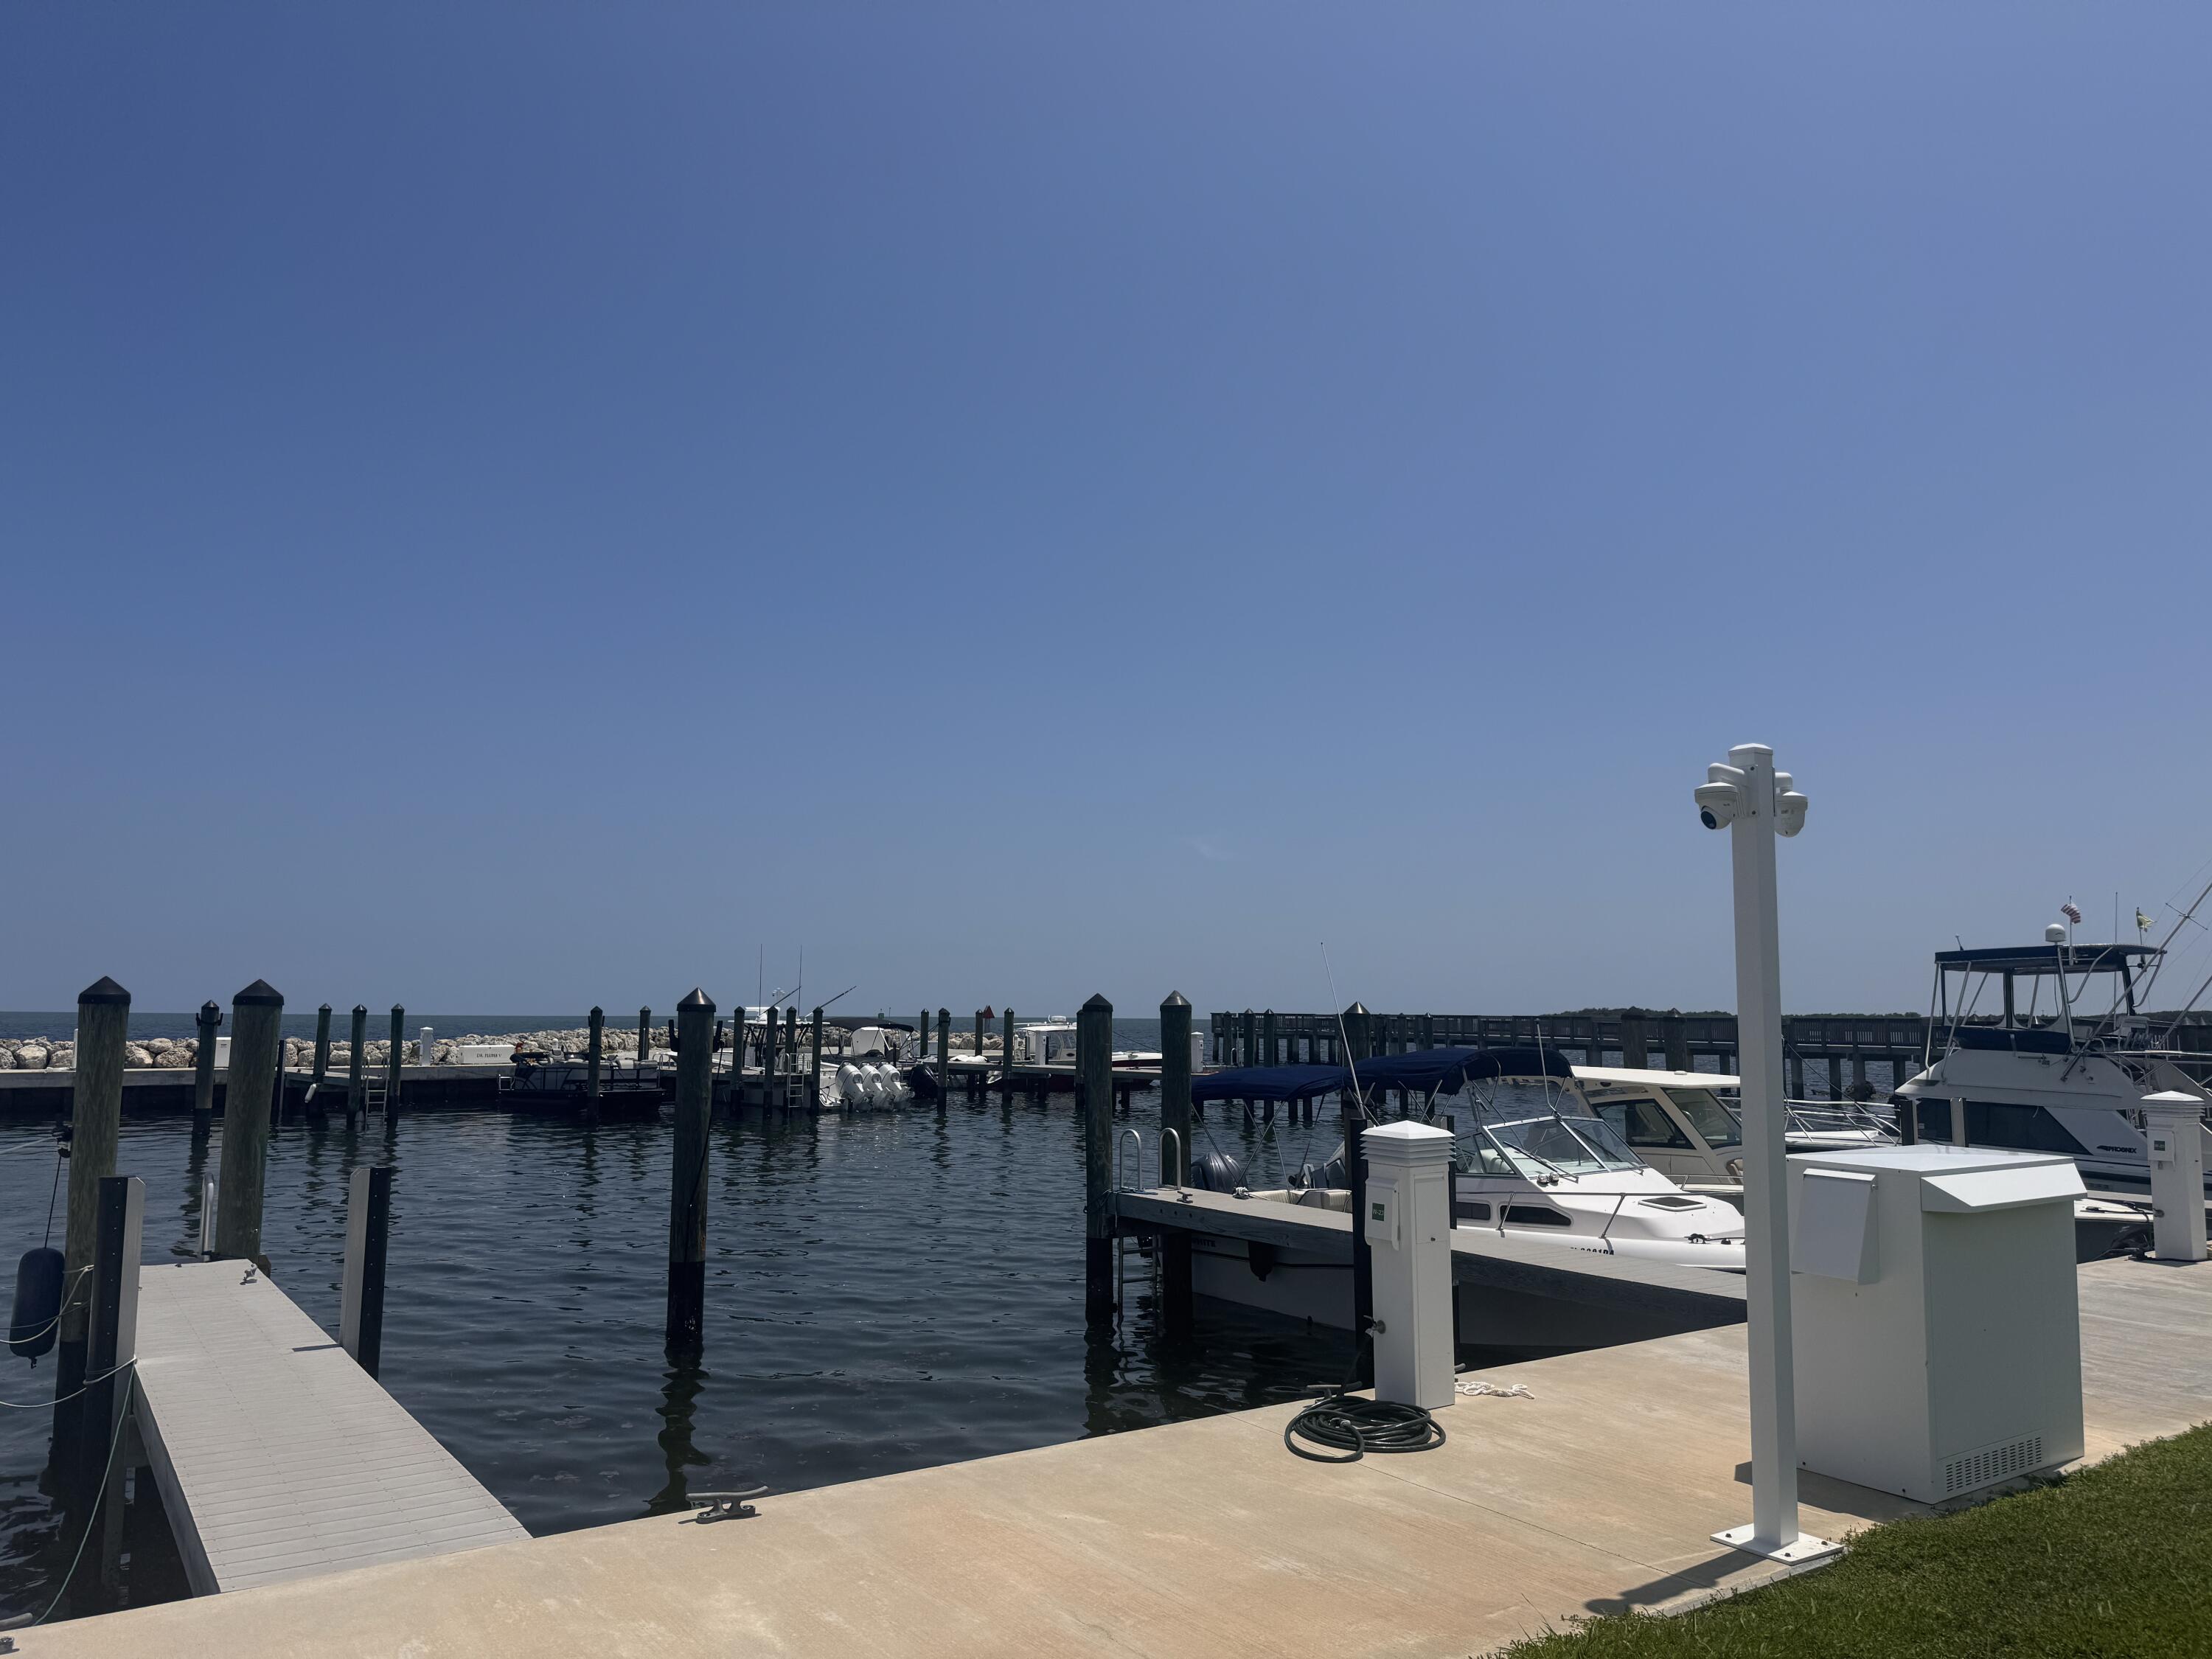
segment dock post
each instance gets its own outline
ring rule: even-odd
[[[642,1007],[639,1010],[637,1062],[641,1083],[644,1078],[644,1068],[647,1065],[652,1046],[651,1028],[651,1011],[649,1007]]]
[[[1271,1007],[1263,1013],[1263,1058],[1261,1062],[1265,1066],[1273,1066],[1280,1063],[1278,1035],[1278,1024],[1276,1012]]]
[[[96,1240],[89,1291],[90,1308],[86,1387],[78,1422],[78,1464],[71,1484],[86,1504],[103,1506],[102,1580],[112,1589],[119,1582],[125,1466],[114,1455],[136,1373],[126,1370],[134,1359],[145,1187],[139,1178],[110,1175],[98,1182]]]
[[[79,994],[62,1302],[58,1334],[55,1435],[58,1465],[65,1474],[73,1473],[81,1440],[78,1425],[88,1423],[79,1392],[87,1376],[93,1295],[90,1279],[99,1239],[98,1222],[101,1182],[114,1174],[131,1001],[129,992],[105,975]]]
[[[365,1116],[366,1106],[365,1075],[368,1012],[364,1005],[356,1005],[351,1014],[346,1120],[349,1128],[359,1116]]]
[[[362,1165],[353,1170],[349,1187],[346,1247],[342,1276],[341,1344],[370,1377],[378,1376],[380,1363],[392,1171],[389,1165]]]
[[[223,1018],[220,1006],[211,1000],[203,1005],[196,1018],[198,1042],[195,1058],[193,1112],[195,1132],[204,1133],[212,1126],[214,1075],[218,1030]]]
[[[258,1109],[281,1063],[283,997],[264,981],[258,980],[234,997],[232,1046],[219,1181],[215,1254],[221,1258],[246,1258],[267,1269],[260,1248],[268,1126],[267,1114]]]
[[[1366,1340],[1373,1316],[1372,1249],[1360,1221],[1365,1213],[1366,1165],[1362,1142],[1367,1115],[1362,1088],[1356,1086],[1342,1095],[1343,1127],[1351,1213],[1356,1220],[1352,1231],[1353,1280],[1353,1325],[1358,1382],[1370,1387],[1373,1380],[1372,1347]],[[1358,1063],[1370,1057],[1371,1015],[1356,1000],[1342,1015],[1346,1064],[1352,1067],[1355,1079]]]
[[[1160,1006],[1161,1065],[1162,1187],[1185,1185],[1190,1164],[1192,1004],[1178,992],[1171,992]],[[1187,1329],[1191,1313],[1191,1238],[1187,1230],[1168,1229],[1160,1241],[1164,1316],[1171,1331]],[[1172,1132],[1174,1152],[1168,1152],[1166,1134]]]
[[[1669,1015],[1662,1019],[1662,1039],[1665,1050],[1667,1069],[1686,1072],[1693,1069],[1686,1022],[1680,1015]]]
[[[594,1005],[588,1015],[586,1112],[596,1119],[602,1092],[605,1015],[602,1007]]]
[[[785,1012],[785,1059],[787,1076],[781,1103],[785,1109],[789,1110],[793,1104],[793,1075],[799,1070],[799,1051],[798,1039],[798,1011],[794,1004]]]
[[[1257,1050],[1257,1032],[1256,1014],[1248,1008],[1242,1015],[1243,1066],[1254,1066],[1261,1064]]]
[[[702,1346],[704,1272],[707,1218],[708,1136],[711,1112],[714,1004],[696,988],[678,1004],[675,1138],[672,1166],[665,1340],[671,1352],[696,1355]]]
[[[1010,1006],[1002,1013],[1001,1080],[1003,1091],[1011,1097],[1013,1088],[1014,1038],[1014,1013]]]
[[[811,1012],[810,1063],[805,1093],[808,1109],[818,1112],[821,1105],[820,1081],[823,1046],[824,1010],[817,1005]]]
[[[937,1041],[937,1076],[939,1104],[941,1108],[949,1096],[950,1077],[950,1009],[940,1008],[938,1016],[939,1020]]]
[[[1624,1067],[1641,1070],[1649,1068],[1650,1049],[1648,1029],[1642,1009],[1624,1010],[1621,1025]]]
[[[391,1007],[385,1103],[387,1117],[400,1105],[404,1042],[404,1036],[405,1012],[403,1006],[395,1004]]]
[[[779,1020],[776,1009],[771,1007],[764,1010],[763,1071],[762,1104],[765,1108],[775,1103],[775,1085],[778,1045]]]
[[[311,1085],[320,1085],[327,1080],[331,1052],[331,1023],[332,1012],[330,1004],[325,1003],[319,1007],[313,1061]],[[319,1113],[321,1109],[319,1099],[313,1109]]]
[[[1096,994],[1078,1012],[1076,1074],[1084,1129],[1085,1181],[1085,1284],[1087,1316],[1111,1316],[1114,1301],[1110,1157],[1113,1100],[1111,1081],[1112,1005]]]
[[[988,1073],[985,1060],[988,1022],[986,1012],[979,1009],[975,1015],[975,1051],[977,1063],[976,1067],[970,1074],[969,1090],[970,1095],[980,1095],[986,1086]]]

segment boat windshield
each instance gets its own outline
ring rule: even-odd
[[[1492,1145],[1477,1146],[1477,1157],[1484,1174],[1516,1173],[1531,1179],[1551,1173],[1577,1176],[1638,1168],[1641,1163],[1611,1127],[1598,1118],[1547,1115],[1506,1120],[1486,1120],[1480,1126],[1480,1138]]]
[[[1735,1113],[1711,1091],[1704,1089],[1668,1087],[1665,1092],[1708,1147],[1734,1146],[1741,1143],[1741,1123]]]

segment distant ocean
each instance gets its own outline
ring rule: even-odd
[[[405,1015],[405,1033],[410,1042],[422,1025],[429,1025],[441,1039],[472,1033],[491,1035],[580,1029],[587,1024],[587,1011],[556,1015],[418,1013],[410,1009]],[[39,1037],[68,1040],[77,1021],[73,1009],[61,1012],[0,1012],[0,1040]],[[197,1035],[194,1012],[150,1012],[132,1009],[129,1030],[133,1038],[189,1038]],[[1158,1018],[1115,1020],[1114,1045],[1120,1048],[1150,1049],[1157,1047],[1159,1026]],[[283,1021],[285,1036],[313,1040],[317,1015],[312,1007],[303,1013],[288,1010]],[[372,1042],[388,1037],[389,1007],[368,1011],[368,1030]],[[610,1028],[635,1030],[635,1011],[606,1011]],[[333,1039],[346,1041],[351,1010],[333,1009]],[[973,1030],[973,1012],[954,1014],[954,1031]],[[912,1026],[919,1010],[887,1016],[905,1026]],[[655,1024],[665,1023],[672,1010],[654,1010]],[[1017,1011],[1018,1023],[1050,1016],[1025,1015]],[[1196,1029],[1206,1030],[1206,1015],[1194,1019]],[[226,1006],[223,1032],[229,1030],[230,1012]]]

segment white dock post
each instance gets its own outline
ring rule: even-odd
[[[1760,744],[1732,747],[1729,763],[1709,766],[1707,781],[1694,792],[1702,822],[1710,829],[1731,828],[1746,1227],[1746,1289],[1753,1475],[1753,1522],[1712,1534],[1714,1540],[1776,1560],[1799,1565],[1836,1553],[1841,1546],[1800,1532],[1790,1294],[1784,1064],[1779,981],[1776,838],[1801,830],[1808,803],[1788,774],[1774,770],[1772,749]]]
[[[1448,1185],[1453,1135],[1445,1130],[1408,1119],[1364,1130],[1360,1139],[1367,1165],[1363,1230],[1372,1253],[1374,1385],[1376,1399],[1433,1410],[1453,1405],[1455,1398],[1450,1216]]]
[[[2148,1096],[2140,1103],[2145,1116],[2154,1212],[2154,1255],[2160,1261],[2197,1262],[2206,1261],[2208,1250],[2203,1144],[2203,1100],[2177,1091],[2163,1091]]]

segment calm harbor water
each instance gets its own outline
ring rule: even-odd
[[[1206,1302],[1188,1340],[1162,1330],[1146,1260],[1128,1246],[1127,1306],[1115,1328],[1088,1328],[1084,1316],[1080,1131],[1066,1095],[1043,1103],[954,1100],[943,1112],[718,1119],[712,1130],[708,1328],[702,1363],[672,1366],[661,1343],[671,1134],[668,1122],[599,1126],[495,1112],[427,1109],[355,1129],[287,1120],[270,1141],[264,1247],[286,1292],[335,1333],[349,1175],[363,1162],[394,1166],[394,1202],[383,1382],[535,1534],[682,1508],[688,1492],[763,1482],[777,1492],[843,1481],[1263,1403],[1343,1375],[1348,1338]],[[0,1618],[45,1610],[79,1541],[43,1491],[51,1412],[0,1409]],[[146,1260],[189,1257],[198,1240],[200,1182],[219,1169],[221,1130],[196,1139],[188,1116],[125,1118],[118,1168],[147,1182]],[[0,1246],[8,1262],[44,1240],[56,1166],[50,1126],[0,1121]],[[1257,1178],[1330,1151],[1335,1126],[1243,1127],[1212,1117],[1200,1143],[1244,1156]],[[184,1594],[181,1575],[152,1540],[134,1551],[130,1599]],[[0,1399],[35,1406],[52,1396],[52,1359],[0,1366]],[[1139,1095],[1130,1121],[1146,1128],[1151,1168],[1157,1097]],[[82,1569],[68,1610],[88,1610]]]

